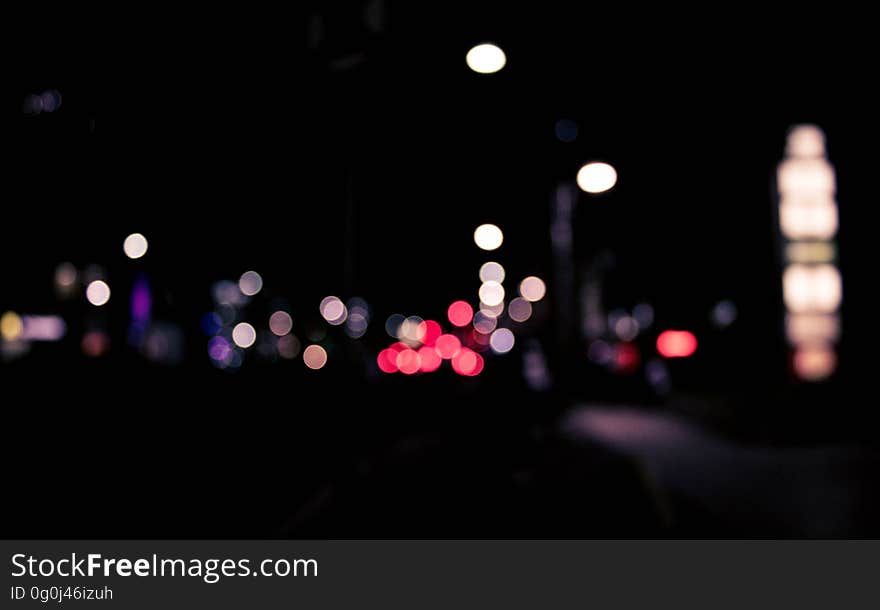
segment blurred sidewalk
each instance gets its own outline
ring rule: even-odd
[[[684,537],[863,538],[880,536],[880,489],[880,451],[867,447],[846,445],[797,447],[746,445],[723,437],[677,414],[635,407],[580,406],[567,413],[562,422],[563,433],[574,439],[599,445],[637,460],[652,478],[669,514],[672,535]]]

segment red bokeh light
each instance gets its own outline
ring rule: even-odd
[[[657,351],[664,357],[669,358],[678,358],[691,356],[696,351],[698,343],[696,338],[691,332],[687,331],[666,330],[659,335],[656,342]]]
[[[396,359],[396,364],[400,372],[408,375],[413,374],[419,371],[421,364],[421,359],[418,352],[408,348],[398,352]]]
[[[437,355],[444,359],[453,359],[460,351],[462,349],[460,340],[456,336],[449,334],[444,334],[436,339],[434,347],[437,353]]]
[[[466,301],[456,301],[449,306],[447,313],[449,321],[454,325],[458,327],[463,327],[469,324],[473,318],[473,309]]]
[[[442,328],[438,322],[431,320],[425,320],[418,325],[417,332],[417,338],[424,346],[433,346],[436,340],[442,333]]]
[[[390,347],[379,352],[377,359],[378,368],[385,373],[394,373],[398,371],[396,360],[398,352]]]
[[[638,348],[631,343],[622,343],[616,346],[614,353],[614,368],[619,373],[632,373],[636,371],[640,363],[640,356]]]
[[[461,349],[457,355],[452,360],[452,366],[456,373],[466,376],[473,376],[478,374],[482,371],[484,364],[482,356],[466,347]]]
[[[476,365],[469,375],[471,376],[475,376],[481,373],[484,367],[484,359],[479,353],[475,353],[476,359]]]
[[[420,368],[422,372],[432,372],[437,370],[442,364],[442,359],[437,353],[434,347],[424,346],[418,350],[421,361]]]

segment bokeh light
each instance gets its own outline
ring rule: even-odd
[[[785,247],[785,260],[791,263],[828,263],[833,262],[837,255],[835,243],[826,241],[811,241],[807,242],[790,242]]]
[[[840,318],[837,314],[817,313],[789,313],[786,317],[786,335],[790,343],[796,346],[806,344],[829,344],[838,340],[840,336]]]
[[[392,313],[385,322],[385,331],[387,335],[393,339],[397,339],[397,331],[400,331],[400,326],[406,318],[398,313]]]
[[[479,290],[479,298],[481,302],[491,307],[497,306],[503,303],[505,294],[503,286],[498,281],[487,281],[482,284]]]
[[[327,296],[320,302],[319,310],[322,317],[330,324],[336,326],[343,324],[347,318],[347,309],[343,302],[337,296]]]
[[[108,302],[110,298],[110,289],[107,283],[102,280],[95,280],[88,284],[86,291],[87,300],[93,305],[98,306],[102,306]]]
[[[513,332],[506,328],[499,328],[492,333],[490,340],[490,346],[493,352],[497,354],[505,354],[511,351],[515,343],[515,338]]]
[[[234,307],[238,307],[242,306],[248,302],[248,297],[242,293],[238,284],[229,280],[221,280],[212,284],[211,291],[213,300],[219,305],[226,305]]]
[[[124,253],[131,259],[138,259],[142,257],[146,254],[148,247],[148,243],[145,237],[139,233],[133,233],[126,237],[123,244]]]
[[[391,338],[397,339],[400,327],[405,318],[402,314],[391,314],[387,319],[385,325],[385,331]]]
[[[808,239],[827,240],[832,238],[837,232],[839,224],[838,210],[832,197],[808,199],[783,196],[779,205],[779,223],[781,232],[788,238],[797,240]]]
[[[436,340],[442,333],[442,329],[439,323],[433,320],[425,320],[419,324],[417,331],[417,340],[425,346],[433,346]]]
[[[667,358],[679,358],[691,356],[696,351],[698,343],[694,334],[688,331],[670,330],[666,330],[659,335],[656,341],[656,346],[658,353]]]
[[[473,309],[466,301],[456,301],[450,305],[447,311],[447,316],[449,320],[454,326],[463,327],[471,323],[473,316]]]
[[[354,339],[359,339],[365,335],[369,326],[371,315],[371,311],[369,306],[365,300],[359,297],[353,297],[347,302],[348,317],[345,328],[346,335]]]
[[[280,337],[289,333],[292,328],[292,318],[286,311],[278,310],[271,314],[269,321],[269,327],[272,333]]]
[[[485,43],[473,47],[468,52],[466,56],[466,62],[469,68],[475,72],[482,74],[490,74],[500,71],[506,64],[506,54],[497,46],[490,43]]]
[[[240,278],[238,284],[239,289],[244,295],[253,296],[261,291],[263,284],[262,277],[255,271],[246,271]]]
[[[529,276],[522,280],[519,286],[519,294],[528,301],[533,302],[539,301],[546,295],[546,286],[543,280],[535,276]]]
[[[641,360],[639,351],[636,345],[627,342],[623,342],[616,345],[613,349],[613,358],[612,362],[614,371],[619,374],[632,374],[637,370]]]
[[[503,314],[504,310],[504,304],[503,299],[501,302],[495,305],[489,305],[483,302],[480,303],[479,312],[486,316],[491,317],[498,318]]]
[[[821,157],[825,155],[825,137],[823,131],[818,127],[814,125],[799,125],[791,129],[787,137],[786,154],[792,157]]]
[[[326,350],[319,345],[313,344],[307,347],[303,352],[303,361],[307,367],[313,370],[317,370],[322,368],[326,365],[328,358]]]
[[[627,315],[623,315],[616,319],[613,326],[614,334],[621,340],[627,342],[631,341],[637,337],[640,331],[640,327],[635,318]]]
[[[419,349],[418,353],[420,358],[420,371],[427,373],[432,372],[438,369],[442,365],[442,360],[434,347],[424,346]]]
[[[503,242],[503,233],[500,228],[493,224],[484,224],[477,227],[474,233],[474,240],[477,246],[482,249],[488,251],[495,250],[501,246]]]
[[[58,316],[52,315],[27,315],[21,317],[22,328],[19,336],[22,340],[29,341],[57,341],[63,338],[67,330],[67,326],[64,320]],[[4,319],[0,318],[0,334],[2,334],[3,320]]]
[[[78,277],[77,269],[72,263],[64,262],[59,264],[55,270],[54,278],[55,284],[61,293],[69,293],[74,287]]]
[[[791,157],[779,164],[777,172],[777,185],[779,193],[785,198],[792,197],[792,203],[807,205],[827,202],[833,205],[834,201],[833,197],[836,189],[836,179],[833,167],[824,157],[814,158]]]
[[[466,347],[462,347],[455,357],[452,358],[452,366],[454,371],[459,374],[465,376],[474,376],[480,373],[483,367],[483,359],[481,355]]]
[[[609,363],[614,355],[614,351],[610,345],[604,340],[599,339],[594,341],[589,345],[587,353],[588,359],[592,362],[599,365],[605,365]]]
[[[42,110],[46,112],[54,112],[60,108],[62,101],[62,97],[60,93],[57,89],[45,90],[39,97],[42,103]]]
[[[842,299],[842,283],[839,271],[835,266],[827,264],[814,266],[799,264],[794,264],[787,267],[783,274],[783,295],[785,303],[789,310],[795,312],[832,312],[838,308]]]
[[[391,348],[387,348],[382,350],[381,350],[377,356],[377,365],[382,372],[389,373],[396,373],[398,369],[396,362],[398,351]]]
[[[15,341],[23,334],[24,326],[21,317],[16,313],[12,311],[6,311],[0,318],[0,336],[7,341]]]
[[[522,323],[528,320],[532,314],[532,306],[530,302],[521,297],[516,297],[508,304],[508,315],[513,321]]]
[[[84,354],[90,357],[99,357],[103,355],[109,350],[110,344],[109,336],[105,332],[98,330],[94,330],[84,333],[81,343],[81,348]]]
[[[256,339],[256,332],[254,328],[250,323],[242,322],[235,325],[232,332],[232,339],[236,345],[242,348],[248,348],[252,346]]]
[[[294,359],[299,354],[301,346],[299,339],[295,336],[288,333],[287,335],[280,337],[277,342],[276,347],[280,356],[286,359]]]
[[[346,335],[354,339],[359,339],[366,333],[368,326],[368,318],[359,312],[352,312],[349,307],[349,315],[346,322],[345,331]]]
[[[22,111],[26,114],[31,115],[39,115],[43,110],[43,98],[39,95],[33,94],[29,94],[25,96],[22,107]]]
[[[737,307],[733,301],[724,299],[718,302],[711,311],[710,316],[713,325],[719,328],[725,328],[730,325],[735,321],[738,314]]]
[[[479,271],[479,277],[482,282],[493,281],[501,283],[505,278],[505,271],[503,266],[496,262],[487,262],[482,265]]]
[[[438,355],[443,359],[450,359],[455,357],[460,351],[462,349],[461,342],[456,336],[449,334],[442,334],[435,342],[435,349]]]
[[[617,183],[617,172],[612,166],[606,163],[598,162],[586,163],[578,172],[576,179],[578,186],[585,192],[594,194],[604,192],[610,190]]]
[[[396,363],[398,370],[402,373],[409,375],[419,372],[421,365],[420,353],[412,349],[406,348],[397,353],[396,358]]]
[[[653,324],[654,318],[654,311],[653,306],[648,303],[639,303],[632,308],[632,316],[636,321],[641,329],[647,329]]]
[[[226,338],[221,336],[216,336],[208,341],[208,352],[209,356],[212,360],[223,364],[227,363],[234,348]]]
[[[487,334],[491,333],[495,330],[498,321],[496,316],[488,315],[482,311],[480,311],[475,314],[473,321],[474,330],[481,334]]]
[[[415,316],[411,316],[404,319],[399,328],[397,338],[409,345],[414,346],[420,342],[419,335],[419,328],[423,322],[422,318]]]
[[[794,354],[793,361],[794,372],[799,378],[808,381],[821,381],[831,376],[837,366],[837,355],[832,347],[824,345],[809,345],[797,349]]]
[[[662,360],[656,359],[652,359],[645,364],[645,376],[648,382],[657,393],[662,395],[668,393],[671,387],[671,380],[668,368]]]

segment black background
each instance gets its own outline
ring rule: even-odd
[[[613,163],[621,180],[609,195],[579,198],[575,221],[578,262],[613,251],[606,306],[655,305],[658,327],[688,327],[706,338],[697,357],[673,370],[677,391],[724,407],[726,425],[747,438],[772,443],[874,439],[877,420],[870,400],[873,252],[877,128],[871,41],[864,15],[802,7],[771,15],[765,7],[661,8],[390,3],[380,33],[363,22],[365,3],[311,4],[293,14],[279,8],[147,9],[112,15],[34,15],[6,20],[21,39],[9,44],[10,72],[5,76],[0,310],[53,313],[52,271],[61,260],[107,265],[116,298],[102,313],[115,336],[125,336],[124,296],[134,275],[119,246],[135,230],[149,236],[150,252],[137,266],[153,274],[157,313],[180,324],[187,334],[187,358],[176,368],[153,366],[121,347],[102,360],[85,359],[74,341],[48,346],[2,368],[5,479],[19,501],[7,503],[4,534],[47,537],[253,537],[293,535],[643,535],[656,525],[638,509],[618,514],[620,498],[633,498],[627,466],[594,455],[576,476],[611,492],[596,529],[580,530],[538,501],[530,527],[496,509],[508,495],[492,486],[501,474],[542,463],[554,489],[566,487],[566,470],[585,458],[534,440],[556,414],[576,400],[654,401],[640,382],[584,373],[584,356],[556,339],[551,312],[531,329],[547,351],[558,384],[550,394],[526,393],[516,360],[492,358],[480,379],[371,377],[363,367],[386,342],[380,324],[392,312],[442,318],[449,301],[474,296],[477,269],[488,257],[472,246],[473,227],[491,221],[505,229],[505,244],[497,254],[512,278],[536,273],[553,283],[547,212],[554,188],[592,158]],[[845,286],[840,372],[830,384],[804,389],[790,384],[784,347],[772,180],[790,126],[803,122],[822,126],[838,176],[840,262]],[[339,355],[320,373],[307,372],[300,361],[228,375],[209,366],[197,320],[211,307],[209,285],[251,268],[263,274],[265,295],[289,300],[299,329],[318,319],[317,304],[324,295],[364,296],[376,310],[371,330],[359,344],[334,335]],[[304,505],[360,476],[377,504],[355,519],[361,500],[350,500],[335,523],[301,526]],[[509,65],[496,75],[475,75],[463,62],[468,48],[489,39],[505,49]],[[390,526],[381,505],[416,480],[445,499],[417,502]],[[63,94],[61,111],[29,118],[19,111],[24,95],[50,88]],[[741,314],[731,334],[712,336],[707,317],[712,304],[733,298]],[[438,463],[407,462],[406,442],[439,449]],[[553,125],[562,117],[580,124],[577,141],[557,141]],[[386,459],[407,465],[388,482],[373,473]],[[324,21],[324,37],[310,49],[308,23],[317,13]],[[65,310],[74,337],[88,307]],[[468,508],[481,492],[495,499],[488,509]],[[453,513],[448,532],[435,524]]]

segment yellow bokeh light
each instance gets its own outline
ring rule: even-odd
[[[16,313],[12,311],[7,311],[0,318],[0,334],[5,341],[14,341],[19,338],[23,331],[23,323],[21,317]]]

